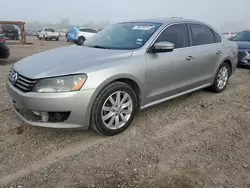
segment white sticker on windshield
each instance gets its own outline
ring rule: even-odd
[[[156,26],[135,26],[134,25],[133,30],[149,30],[155,27]]]
[[[138,37],[137,42],[142,42],[144,40],[139,38]]]

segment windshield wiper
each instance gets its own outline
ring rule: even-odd
[[[94,48],[107,49],[111,49],[111,48],[103,46],[96,45],[94,46],[90,46]]]

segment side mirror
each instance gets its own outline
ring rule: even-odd
[[[152,50],[153,53],[159,53],[170,52],[174,50],[174,44],[170,42],[161,41],[163,42],[158,42],[153,45]]]

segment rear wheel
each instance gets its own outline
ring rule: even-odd
[[[225,62],[223,63],[222,63],[218,70],[216,75],[214,81],[213,85],[209,88],[212,92],[219,93],[225,90],[226,86],[227,86],[230,75],[230,66]]]
[[[83,45],[83,44],[85,40],[85,38],[81,36],[80,36],[77,41],[78,46],[79,45]]]
[[[92,109],[91,116],[91,125],[92,129],[101,134],[109,136],[115,135],[124,131],[131,123],[136,113],[137,105],[137,98],[132,88],[128,85],[122,82],[115,82],[110,84],[103,89],[98,95],[94,102]]]

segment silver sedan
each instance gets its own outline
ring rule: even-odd
[[[12,105],[15,112],[26,123],[36,126],[59,128],[91,128],[101,134],[111,136],[122,132],[130,125],[136,113],[140,110],[185,94],[204,88],[208,88],[214,92],[220,93],[226,88],[229,78],[235,72],[237,61],[237,45],[233,42],[227,40],[211,26],[201,22],[179,18],[170,18],[162,20],[143,20],[118,23],[104,29],[91,38],[85,41],[84,45],[79,46],[75,45],[50,50],[27,57],[14,64],[8,75],[7,88],[12,100]]]

